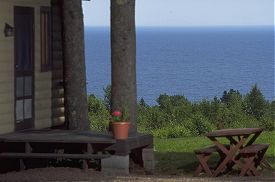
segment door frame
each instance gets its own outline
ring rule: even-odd
[[[16,121],[16,103],[17,99],[16,90],[16,80],[17,76],[16,65],[17,56],[16,51],[17,51],[16,40],[16,34],[14,34],[14,79],[13,77],[14,85],[14,131],[20,131],[24,130],[33,129],[35,126],[35,107],[34,109],[35,103],[35,83],[34,85],[35,79],[35,34],[35,9],[34,7],[22,6],[14,6],[14,13],[13,11],[14,19],[14,27],[16,30],[16,19],[15,21],[16,13],[18,13],[24,11],[29,11],[29,12],[31,15],[31,19],[33,27],[32,28],[32,34],[31,39],[32,37],[31,45],[32,43],[31,50],[31,58],[32,68],[31,72],[32,80],[32,113],[31,124],[30,128],[25,128],[21,126],[18,126],[17,122]]]

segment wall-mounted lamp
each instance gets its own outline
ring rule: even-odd
[[[6,23],[5,24],[4,33],[5,37],[12,37],[14,34],[14,28],[10,25]]]

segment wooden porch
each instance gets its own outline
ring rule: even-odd
[[[0,135],[0,142],[18,142],[49,143],[114,143],[117,142],[113,139],[112,139],[111,135],[105,134],[89,131],[79,131],[69,130],[53,129],[49,129],[35,130],[31,129],[31,130],[20,131],[7,134]]]
[[[19,169],[25,169],[29,167],[25,164],[26,159],[29,163],[36,160],[59,159],[77,159],[82,160],[82,168],[87,170],[89,160],[94,159],[101,159],[109,157],[112,155],[131,155],[134,161],[142,165],[142,159],[141,157],[142,149],[148,147],[152,147],[153,140],[152,136],[139,134],[130,137],[126,140],[116,140],[112,138],[112,135],[108,134],[99,133],[91,131],[78,131],[54,129],[44,129],[42,130],[28,130],[0,135],[0,160],[3,165],[12,161],[16,163]]]

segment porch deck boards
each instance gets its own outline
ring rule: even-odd
[[[13,170],[18,169],[18,160],[20,169],[25,169],[26,165],[23,161],[27,160],[27,168],[40,167],[46,165],[41,159],[58,158],[79,159],[83,160],[83,168],[86,169],[88,165],[87,160],[92,159],[100,159],[108,157],[112,155],[129,155],[137,164],[143,165],[142,156],[142,148],[153,147],[153,136],[146,134],[140,134],[130,135],[128,139],[124,140],[114,140],[111,134],[107,134],[90,131],[78,131],[55,129],[44,129],[40,130],[28,130],[0,135],[0,172],[7,172]]]
[[[84,145],[91,144],[95,149],[98,148],[101,150],[112,151],[120,155],[129,154],[132,150],[140,148],[149,147],[153,147],[153,136],[146,134],[141,134],[137,133],[136,135],[131,135],[125,140],[114,140],[111,134],[94,132],[95,131],[79,131],[56,129],[43,129],[41,130],[28,130],[0,135],[0,144],[2,147],[0,147],[0,153],[1,153],[3,146],[1,145],[11,145],[15,146],[20,143],[24,144],[28,143],[37,144],[42,146],[55,145],[69,145],[72,147],[73,144],[78,145]]]
[[[90,143],[97,144],[95,143],[102,144],[112,144],[116,143],[116,140],[112,138],[112,136],[108,134],[104,134],[90,131],[77,131],[50,129],[46,129],[42,130],[28,130],[19,132],[15,132],[7,134],[4,134],[0,135],[0,142],[31,142],[44,143],[42,142],[49,143]]]

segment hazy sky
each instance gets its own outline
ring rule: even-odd
[[[195,26],[224,25],[274,25],[274,0],[136,0],[136,26]],[[88,2],[83,2],[85,21],[85,25],[90,26],[109,26],[110,22],[110,0],[92,0]]]

